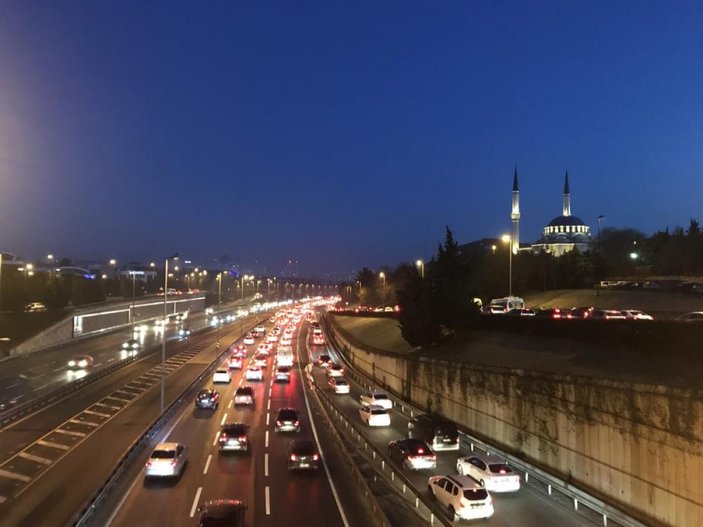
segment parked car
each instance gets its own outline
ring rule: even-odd
[[[459,519],[471,520],[475,519],[490,518],[494,512],[492,499],[488,491],[477,482],[467,476],[453,475],[433,476],[428,479],[428,491],[431,497],[435,498],[439,504],[447,510],[451,521]]]
[[[199,516],[198,521],[198,527],[219,527],[223,526],[234,527],[244,527],[244,522],[245,514],[247,507],[246,503],[242,501],[234,499],[217,499],[208,501],[198,507]]]
[[[436,468],[436,456],[429,446],[422,440],[410,438],[406,438],[392,441],[388,445],[388,451],[389,457],[403,467],[413,470],[433,469]]]
[[[311,440],[305,439],[297,439],[290,442],[288,448],[288,470],[294,470],[307,469],[314,470],[319,468],[320,457],[314,444]]]
[[[443,417],[437,414],[430,413],[418,415],[412,418],[408,424],[408,437],[421,439],[431,445],[434,450],[457,450],[460,448],[458,431],[454,423]]]
[[[165,442],[157,444],[146,463],[145,472],[145,477],[179,477],[186,463],[187,449],[184,444],[173,442]]]
[[[225,451],[238,451],[249,452],[249,438],[248,436],[249,426],[240,422],[236,422],[234,423],[227,423],[221,426],[220,433],[218,439],[218,448],[220,452]]]
[[[487,454],[475,454],[457,459],[457,470],[460,475],[467,475],[477,481],[480,485],[493,492],[512,492],[520,490],[521,480],[519,474],[513,471],[506,461],[498,456]]]
[[[211,389],[203,389],[198,392],[195,401],[195,407],[202,409],[217,409],[219,406],[219,392],[215,390]]]

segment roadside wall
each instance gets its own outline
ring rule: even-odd
[[[703,398],[701,393],[665,387],[599,379],[564,376],[515,369],[486,367],[458,362],[449,362],[422,357],[367,351],[349,343],[338,331],[337,339],[344,344],[350,362],[391,391],[413,404],[445,415],[475,435],[623,509],[644,522],[653,525],[690,526],[703,525]]]

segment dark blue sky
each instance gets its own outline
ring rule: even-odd
[[[200,262],[226,253],[260,272],[281,270],[289,258],[298,260],[301,275],[393,263],[432,255],[447,223],[461,242],[508,232],[513,165],[517,164],[521,183],[522,241],[536,241],[545,222],[560,213],[564,169],[570,172],[573,212],[594,228],[601,213],[607,226],[633,226],[648,232],[703,217],[703,9],[698,2],[355,2],[321,6],[314,2],[122,2],[0,0],[0,248],[34,258],[48,252],[80,258],[156,259],[176,251]]]

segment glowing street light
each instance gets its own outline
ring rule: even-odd
[[[501,237],[501,241],[509,245],[509,286],[509,292],[508,296],[512,296],[512,255],[513,251],[512,242],[511,236],[509,234],[505,234]]]
[[[386,276],[384,272],[379,272],[379,276],[382,280],[382,306],[385,307],[385,297],[386,291],[385,293],[386,285]]]
[[[425,275],[425,270],[424,263],[422,260],[418,259],[415,263],[416,267],[420,268],[420,270],[421,278],[424,279]]]

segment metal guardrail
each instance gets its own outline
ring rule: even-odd
[[[584,505],[602,517],[603,526],[607,526],[611,521],[623,527],[647,527],[647,525],[624,512],[553,475],[529,464],[520,459],[497,448],[473,436],[468,431],[461,429],[458,425],[461,443],[473,452],[477,448],[483,452],[496,454],[505,459],[523,475],[526,483],[537,481],[542,486],[544,491],[550,496],[556,491],[570,499],[573,504],[574,510],[578,511],[580,505]],[[385,389],[376,384],[364,374],[357,372],[354,366],[345,355],[346,345],[338,341],[336,333],[324,316],[323,325],[328,340],[341,355],[346,365],[345,372],[359,384],[368,389],[378,389],[387,393],[393,402],[394,408],[410,418],[428,411],[404,401]]]
[[[113,468],[108,477],[95,494],[89,499],[81,510],[75,517],[72,523],[74,527],[90,526],[94,515],[101,504],[108,499],[124,474],[130,469],[153,439],[161,430],[164,425],[186,404],[192,404],[193,392],[199,388],[205,378],[210,377],[225,355],[230,354],[230,346],[224,346],[222,350],[208,367],[192,382],[180,394],[168,407],[147,429],[144,433],[133,442]]]

